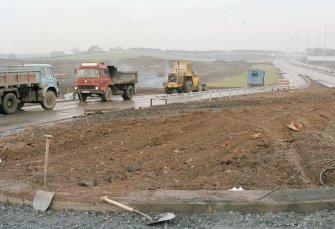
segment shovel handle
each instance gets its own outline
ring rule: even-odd
[[[137,213],[143,216],[151,221],[153,221],[152,218],[144,213],[141,212],[137,210],[120,203],[116,201],[110,199],[106,196],[102,196],[104,197],[101,197],[101,201],[102,200],[109,203],[119,207],[123,209],[128,211]]]
[[[47,171],[48,165],[49,151],[50,143],[50,139],[54,137],[51,135],[44,135],[44,136],[46,139],[46,147],[45,156],[44,173],[44,188],[47,192]]]

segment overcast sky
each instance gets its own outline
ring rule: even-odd
[[[329,0],[0,0],[0,53],[47,53],[51,51],[60,51],[71,52],[74,46],[86,51],[91,45],[97,45],[106,50],[118,46],[125,48],[136,47],[191,50],[217,50],[252,49],[301,51],[307,47],[324,47],[325,24],[327,33],[326,47],[335,49],[335,0]]]

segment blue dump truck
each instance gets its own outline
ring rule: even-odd
[[[257,87],[264,86],[265,71],[264,71],[260,69],[249,69],[248,71],[247,82],[247,86],[250,87]]]
[[[17,109],[21,109],[25,103],[40,103],[43,108],[47,110],[55,108],[56,98],[59,94],[59,90],[58,83],[54,75],[52,66],[47,64],[30,64],[14,67],[0,67],[0,110],[6,114],[11,114],[15,113]]]

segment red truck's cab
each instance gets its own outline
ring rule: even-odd
[[[135,83],[137,83],[137,72],[118,72],[116,67],[112,66],[108,66],[101,62],[93,62],[88,63],[82,63],[76,71],[75,90],[78,94],[80,99],[85,102],[88,96],[97,95],[101,97],[103,101],[107,101],[111,100],[112,94],[121,94],[125,100],[130,100],[135,92]]]

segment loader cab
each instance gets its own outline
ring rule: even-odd
[[[180,76],[189,76],[193,74],[192,72],[193,72],[192,62],[179,61],[174,63],[173,68],[174,72],[175,72]]]

